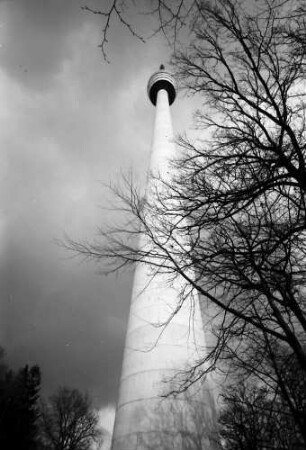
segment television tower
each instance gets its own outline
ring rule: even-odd
[[[211,421],[213,412],[213,402],[206,383],[194,394],[180,394],[174,398],[164,397],[173,387],[171,381],[176,374],[189,367],[199,360],[205,349],[204,331],[197,297],[194,293],[190,299],[185,299],[183,305],[177,310],[181,297],[184,282],[178,278],[170,282],[166,273],[158,273],[147,263],[138,262],[136,267],[122,369],[112,444],[112,450],[147,450],[151,449],[168,450],[173,449],[178,450],[200,448],[183,442],[187,435],[193,433],[198,425],[193,417],[196,411],[202,415],[199,419],[205,434],[205,420]],[[174,170],[170,163],[176,157],[170,110],[170,105],[174,102],[176,95],[175,80],[162,64],[159,70],[150,77],[147,90],[150,101],[156,106],[156,112],[150,163],[146,191],[147,198],[152,202],[158,191],[154,175],[163,180],[170,181]],[[140,248],[144,249],[149,245],[147,236],[143,235],[139,243]],[[202,438],[203,448],[212,450],[207,435]]]

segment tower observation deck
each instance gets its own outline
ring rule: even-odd
[[[156,106],[157,96],[159,90],[163,89],[167,91],[168,97],[169,105],[172,105],[176,97],[176,85],[175,81],[173,77],[170,73],[166,71],[164,65],[162,64],[159,71],[155,72],[150,78],[148,82],[147,90],[149,98],[155,107]]]

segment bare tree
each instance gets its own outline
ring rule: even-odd
[[[223,392],[223,407],[220,412],[219,417],[220,428],[219,431],[223,444],[224,450],[268,450],[272,449],[285,450],[296,450],[304,448],[304,441],[288,409],[288,405],[283,399],[279,392],[273,392],[265,385],[259,386],[251,381],[240,379],[238,384],[227,387]],[[303,379],[299,381],[305,383]],[[303,396],[305,398],[305,392]]]
[[[216,313],[213,328],[216,340],[212,349],[186,376],[181,386],[183,391],[210,370],[231,366],[252,374],[268,385],[272,380],[280,389],[306,443],[305,429],[284,379],[284,359],[279,357],[279,347],[287,357],[287,363],[293,358],[299,371],[306,375],[306,300],[305,296],[306,274],[306,216],[305,199],[306,187],[305,70],[305,6],[299,0],[260,0],[253,4],[244,0],[188,1],[190,8],[188,15],[191,37],[190,43],[175,53],[173,62],[181,82],[189,92],[203,96],[204,108],[195,115],[200,137],[195,144],[184,138],[180,138],[181,154],[173,163],[174,175],[170,184],[155,174],[156,182],[165,185],[158,197],[143,198],[130,183],[127,191],[117,192],[135,221],[117,229],[101,230],[104,240],[91,243],[71,243],[73,248],[86,256],[113,263],[114,270],[139,261],[152,267],[152,275],[163,272],[168,274],[169,282],[178,276],[183,277],[186,283],[178,307],[194,289],[201,294],[203,308],[212,304]],[[135,237],[143,233],[150,244],[142,251],[135,242]],[[184,16],[183,10],[172,10],[172,19]],[[187,2],[177,2],[179,6],[186,8]],[[164,19],[172,27],[175,22]]]
[[[89,450],[94,443],[101,439],[102,433],[98,428],[98,418],[93,410],[88,396],[75,389],[71,389],[64,387],[58,389],[57,393],[49,398],[49,402],[43,402],[41,407],[40,430],[40,441],[41,447],[50,450]]]
[[[271,449],[275,448],[275,423],[271,420],[273,417],[272,402],[267,399],[267,393],[265,388],[257,388],[255,387],[247,389],[245,384],[240,382],[237,387],[228,389],[223,395],[225,405],[220,415],[220,419],[221,428],[220,433],[223,440],[223,447],[227,450],[262,450],[266,448],[266,444],[269,443]]]

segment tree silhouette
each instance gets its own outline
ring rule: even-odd
[[[40,448],[51,450],[86,450],[90,449],[92,444],[100,439],[102,434],[98,427],[98,418],[92,408],[89,397],[75,389],[70,389],[66,387],[61,387],[55,394],[51,396],[47,402],[42,402],[41,408],[40,429]]]
[[[270,450],[268,449],[296,450],[304,448],[304,441],[288,409],[287,403],[278,392],[273,391],[264,385],[260,386],[247,380],[240,379],[238,384],[226,388],[223,393],[223,407],[220,412],[219,419],[220,427],[219,431],[223,442],[223,446],[224,450]],[[302,395],[305,402],[305,390]],[[300,380],[304,385],[305,389],[305,380]],[[305,419],[305,408],[303,414]]]
[[[1,374],[0,385],[0,448],[18,448],[24,450],[34,450],[38,447],[36,441],[38,428],[37,428],[39,414],[38,403],[41,377],[39,366],[30,367],[26,366],[15,373],[10,370],[3,370]]]

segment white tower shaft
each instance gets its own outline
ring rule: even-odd
[[[156,267],[143,263],[138,263],[135,272],[133,290],[123,363],[119,394],[112,446],[112,450],[147,450],[151,449],[168,450],[173,449],[180,450],[187,447],[182,438],[184,425],[178,422],[178,416],[184,421],[190,421],[190,397],[180,396],[175,400],[161,397],[171,390],[171,379],[180,371],[190,366],[198,360],[203,353],[205,346],[203,329],[197,296],[188,297],[177,312],[184,284],[183,279],[177,278],[171,283],[166,273],[156,273]],[[156,113],[150,167],[150,173],[170,183],[173,169],[170,163],[175,156],[175,149],[171,119],[168,90],[160,87],[156,93]],[[146,193],[151,202],[161,189],[162,183],[149,176]],[[141,249],[153,248],[145,234],[139,244]],[[171,318],[170,322],[164,325]],[[188,426],[190,432],[190,422]]]

